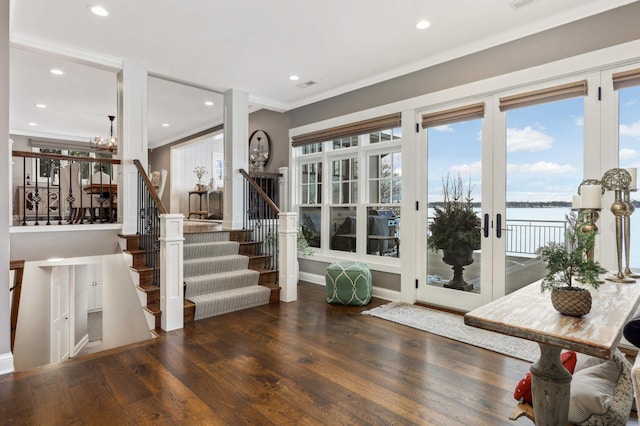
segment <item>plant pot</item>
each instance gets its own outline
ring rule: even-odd
[[[468,266],[474,262],[473,255],[473,249],[460,249],[455,251],[443,250],[443,260],[446,264],[451,265],[455,275],[449,283],[444,285],[445,288],[455,289],[465,291],[470,291],[473,289],[473,285],[466,282],[463,278],[463,274],[464,266]]]
[[[551,293],[551,299],[553,307],[562,314],[570,316],[579,317],[587,314],[590,312],[592,301],[591,293],[587,289],[572,287],[562,287],[558,288],[554,288]]]

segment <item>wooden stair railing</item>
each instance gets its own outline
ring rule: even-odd
[[[278,216],[280,213],[278,206],[252,177],[249,173],[242,169],[239,170],[245,180],[245,184],[243,187],[243,229],[252,230],[253,240],[261,244],[261,254],[264,255],[264,268],[270,270],[277,271],[279,262],[278,257]]]
[[[10,261],[10,270],[15,270],[14,285],[9,289],[12,294],[12,299],[10,321],[10,348],[13,353],[19,310],[24,268],[25,260],[16,260],[14,261]]]
[[[167,212],[141,163],[137,160],[133,160],[138,172],[137,203],[138,218],[136,236],[123,236],[127,242],[127,250],[133,258],[131,269],[138,273],[139,279],[138,290],[146,294],[146,305],[143,309],[155,317],[155,328],[159,330],[161,317],[160,302],[160,267],[159,258],[160,244],[159,240],[160,232],[160,215]]]
[[[62,225],[64,217],[68,215],[70,220],[74,215],[76,210],[92,210],[101,208],[101,204],[93,203],[95,197],[90,197],[89,203],[83,205],[83,197],[73,192],[73,188],[68,188],[68,199],[61,199],[63,193],[59,184],[54,182],[56,174],[62,173],[62,163],[79,163],[87,173],[90,186],[89,190],[96,194],[112,194],[111,189],[114,183],[112,169],[114,165],[121,164],[121,160],[113,158],[91,157],[14,150],[11,155],[16,158],[22,158],[22,181],[17,182],[19,195],[21,202],[17,209],[21,213],[19,219],[21,226],[28,226],[32,221],[34,225],[39,225],[41,221],[46,221],[45,225]],[[99,181],[94,179],[94,173],[95,167],[109,172],[109,181],[103,180],[101,173]],[[34,160],[36,169],[31,171],[32,177],[27,172],[27,159]],[[84,215],[79,215],[77,223],[92,223],[96,221],[92,214],[90,221],[84,222]],[[48,170],[50,176],[41,178],[38,174],[44,170]],[[108,214],[109,223],[117,221],[113,214]],[[78,200],[74,208],[74,203],[71,199]],[[100,200],[106,202],[106,198],[101,197]],[[69,220],[70,225],[75,221]]]

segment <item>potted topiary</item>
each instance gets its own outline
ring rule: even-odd
[[[447,264],[451,265],[454,272],[454,278],[444,287],[467,291],[469,291],[474,287],[463,279],[463,273],[464,267],[473,263],[473,251],[479,249],[481,244],[481,222],[473,207],[473,200],[471,196],[472,188],[471,182],[465,189],[461,178],[458,174],[457,179],[447,176],[445,180],[443,177],[443,201],[442,206],[434,206],[434,221],[429,225],[430,235],[428,239],[428,247],[436,251],[443,250],[443,261]]]
[[[566,216],[567,224],[564,243],[551,242],[536,251],[537,257],[547,263],[547,273],[541,283],[541,291],[551,291],[551,298],[554,308],[559,312],[566,315],[579,317],[589,313],[591,306],[591,294],[587,288],[573,286],[574,279],[597,290],[600,283],[599,275],[607,271],[592,256],[592,249],[594,248],[597,229],[585,219],[589,211],[583,211],[577,216],[573,212]]]

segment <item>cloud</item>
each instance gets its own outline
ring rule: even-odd
[[[451,126],[447,125],[440,125],[442,126],[436,126],[431,128],[434,130],[440,132],[455,132],[455,131]]]
[[[640,121],[638,121],[628,126],[624,124],[621,124],[619,129],[620,135],[633,137],[635,138],[639,138],[640,140]]]
[[[477,175],[481,173],[482,165],[480,161],[469,164],[455,165],[450,168],[450,172],[456,174],[460,174],[461,177],[468,176]]]
[[[574,123],[578,126],[580,127],[584,127],[584,117],[577,117],[575,118],[574,119]]]
[[[625,106],[633,106],[637,104],[639,102],[635,99],[631,99],[633,100],[630,100],[626,102],[625,101]]]
[[[634,149],[626,148],[624,148],[620,150],[619,154],[619,158],[625,160],[634,158],[638,156],[638,152]]]
[[[548,175],[552,175],[569,173],[573,173],[577,171],[575,167],[569,164],[562,165],[560,164],[543,161],[538,161],[540,162],[529,164],[508,164],[507,169],[509,173],[518,172],[531,174]]]
[[[542,132],[528,126],[522,129],[508,128],[507,131],[507,152],[517,152],[521,151],[534,152],[547,150],[551,149],[554,138]]]

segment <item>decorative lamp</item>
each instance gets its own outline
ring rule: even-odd
[[[113,131],[113,122],[116,117],[110,114],[108,117],[110,121],[110,129],[109,138],[106,142],[102,137],[96,136],[90,140],[91,145],[96,149],[101,150],[107,150],[112,152],[117,151],[117,143],[118,145],[117,137],[114,136]]]

